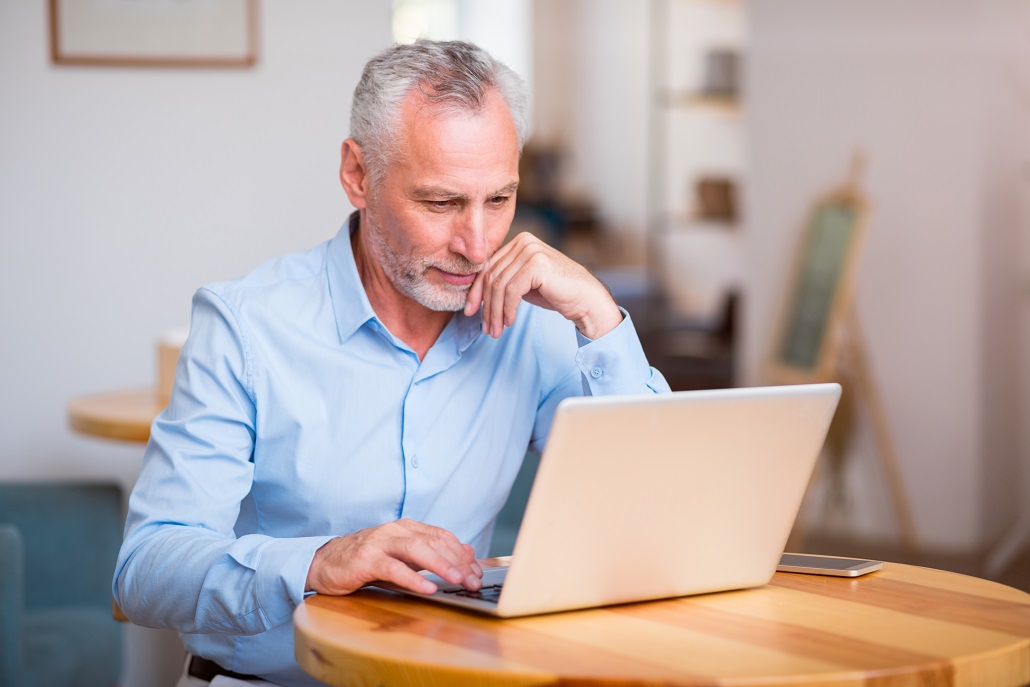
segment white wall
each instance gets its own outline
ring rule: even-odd
[[[608,227],[640,236],[646,227],[647,139],[649,93],[648,68],[648,15],[645,4],[623,0],[536,0],[533,9],[533,28],[535,33],[534,76],[536,102],[536,133],[544,143],[563,142],[570,157],[564,161],[569,193],[589,196],[595,201],[601,221]]]
[[[487,50],[496,58],[520,75],[526,83],[529,93],[533,91],[533,0],[458,0],[458,33],[461,39],[475,43]]]
[[[928,0],[848,2],[844,0],[773,0],[749,3],[751,48],[748,58],[748,142],[751,158],[747,202],[749,265],[744,324],[746,343],[742,358],[749,382],[756,381],[767,350],[799,230],[812,200],[843,179],[854,148],[863,147],[870,161],[864,184],[872,203],[869,231],[858,275],[857,304],[923,545],[940,548],[984,548],[1014,519],[1021,498],[1016,485],[1020,465],[1017,307],[1020,171],[1025,151],[1027,65],[1012,58],[1014,46],[1027,39],[1015,33],[1016,0],[966,0],[944,3]],[[872,440],[864,431],[850,457],[856,534],[890,538],[896,532]]]
[[[156,339],[165,331],[188,323],[191,293],[204,282],[241,275],[266,257],[311,246],[334,235],[351,208],[337,182],[338,146],[347,133],[351,92],[366,58],[390,43],[390,3],[331,0],[261,3],[261,57],[256,68],[245,70],[180,70],[55,67],[48,62],[46,3],[35,0],[0,1],[0,378],[0,435],[4,437],[0,479],[114,478],[130,489],[137,472],[143,447],[83,438],[66,427],[65,404],[82,394],[154,383]],[[129,663],[126,682],[130,687],[158,687],[175,682],[177,640],[169,634],[129,627]]]

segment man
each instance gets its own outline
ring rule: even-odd
[[[356,211],[337,237],[308,253],[275,259],[240,280],[204,287],[196,293],[190,336],[182,351],[169,407],[155,421],[139,481],[134,490],[113,589],[123,611],[136,624],[177,629],[192,656],[181,685],[203,684],[214,675],[239,673],[287,685],[315,684],[294,662],[291,614],[306,593],[347,594],[376,579],[430,592],[435,587],[414,571],[423,569],[477,590],[493,526],[528,447],[538,451],[546,440],[556,405],[572,395],[666,392],[665,380],[647,364],[631,322],[602,284],[575,262],[526,233],[503,245],[514,214],[518,159],[527,128],[527,100],[519,77],[472,44],[423,42],[392,47],[369,62],[354,95],[350,137],[342,144],[341,183]]]

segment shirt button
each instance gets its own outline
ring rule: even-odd
[[[599,378],[603,375],[603,371],[600,367],[595,367],[590,370],[591,376],[595,379]]]
[[[413,456],[410,461],[412,468],[416,468],[416,470],[419,466],[419,460],[417,456]]]

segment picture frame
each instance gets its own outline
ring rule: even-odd
[[[55,65],[154,67],[247,68],[256,64],[258,54],[258,0],[49,0],[49,24],[51,59]]]

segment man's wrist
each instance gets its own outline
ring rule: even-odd
[[[589,313],[579,320],[575,321],[576,328],[583,336],[591,340],[596,340],[611,332],[623,322],[623,313],[612,300],[610,308],[604,308],[602,313],[598,317],[593,313]]]

